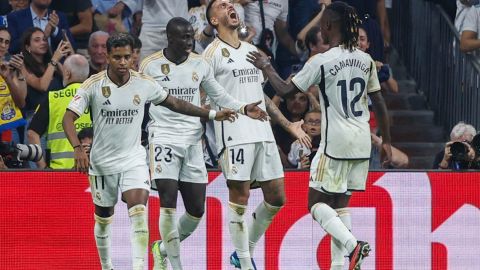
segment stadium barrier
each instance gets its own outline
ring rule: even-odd
[[[480,127],[480,107],[477,103],[480,99],[479,89],[480,85],[480,57],[478,53],[465,54],[460,51],[459,46],[460,35],[443,9],[433,1],[419,0],[401,0],[393,2],[391,21],[392,43],[398,52],[406,67],[416,81],[419,92],[425,95],[429,105],[435,112],[437,124],[444,126],[447,131],[460,121],[465,121],[476,127]]]
[[[449,172],[370,172],[366,192],[357,193],[352,197],[351,208],[354,235],[371,243],[373,251],[361,269],[396,269],[400,270],[415,269],[455,270],[478,269],[478,259],[480,255],[480,195],[480,172],[453,173]],[[0,269],[100,269],[93,233],[93,208],[86,176],[71,172],[33,172],[0,172],[1,201],[0,214]],[[308,172],[300,171],[286,172],[285,187],[288,201],[258,244],[254,255],[258,268],[270,270],[329,269],[329,238],[309,214],[306,206],[307,202]],[[207,191],[207,212],[197,231],[182,244],[182,258],[185,269],[233,269],[228,264],[228,257],[232,250],[226,219],[228,194],[223,176],[218,172],[209,172],[209,185]],[[115,210],[112,241],[113,262],[116,270],[130,269],[129,221],[125,204],[119,203]],[[159,238],[158,223],[159,201],[156,193],[152,193],[149,203],[150,242]],[[253,190],[249,207],[250,213],[262,199],[261,190]],[[178,214],[184,213],[183,206],[179,204]],[[149,256],[149,269],[153,265]]]

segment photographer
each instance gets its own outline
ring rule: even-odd
[[[445,144],[445,149],[438,153],[435,158],[433,166],[433,169],[450,169],[454,170],[465,169],[470,169],[472,161],[474,161],[475,157],[475,153],[474,148],[470,145],[476,133],[475,128],[471,125],[467,124],[463,122],[459,122],[458,124],[454,126],[450,134],[450,141]]]

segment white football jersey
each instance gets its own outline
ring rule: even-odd
[[[239,47],[235,48],[222,41],[217,37],[206,49],[203,54],[205,58],[213,68],[215,78],[226,90],[229,94],[238,100],[243,102],[250,103],[261,100],[263,102],[258,106],[266,111],[264,95],[262,86],[263,78],[262,72],[246,60],[248,52],[257,50],[256,47],[246,42],[241,42]],[[242,144],[266,141],[272,142],[275,141],[269,121],[255,120],[240,114],[238,119],[232,123],[225,121],[221,122],[215,121],[215,129],[218,152],[222,151],[224,147]],[[219,104],[213,104],[218,108]]]
[[[146,165],[146,152],[141,143],[141,125],[143,120],[145,103],[159,104],[167,98],[168,93],[150,77],[131,70],[129,81],[125,84],[119,87],[109,79],[106,70],[92,76],[83,83],[67,108],[80,116],[85,111],[90,109],[94,131],[93,143],[90,155],[90,167],[89,174],[94,175],[109,175],[123,172],[137,166]]]
[[[203,88],[211,100],[223,107],[232,109],[238,111],[246,103],[237,101],[227,93],[221,85],[215,80],[211,66],[207,63],[201,55],[190,53],[187,59],[178,65],[170,61],[164,56],[163,51],[159,51],[146,58],[142,63],[139,71],[152,77],[160,84],[173,96],[191,103],[197,106],[201,106],[200,95],[200,86]],[[149,114],[151,119],[148,126],[150,135],[148,141],[154,141],[158,139],[163,142],[171,142],[194,145],[199,143],[203,131],[201,123],[199,118],[186,115],[174,112],[165,107],[159,106],[150,106]]]
[[[142,29],[161,28],[165,28],[170,19],[177,17],[181,17],[189,20],[188,9],[188,0],[178,0],[174,1],[170,0],[143,0],[142,25]]]
[[[319,147],[328,156],[335,159],[366,159],[370,158],[371,144],[369,122],[368,98],[367,94],[380,90],[375,63],[369,55],[357,49],[352,52],[342,47],[335,47],[322,54],[318,54],[310,58],[301,71],[293,77],[292,82],[302,91],[306,92],[311,85],[319,85],[320,93],[320,103],[322,111],[321,136],[321,143]]]

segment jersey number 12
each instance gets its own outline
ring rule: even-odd
[[[360,100],[364,92],[366,84],[364,80],[365,79],[359,78],[361,77],[356,77],[349,81],[349,91],[355,91],[355,85],[359,84],[360,88],[360,92],[349,102],[348,98],[347,87],[347,82],[346,80],[342,80],[338,81],[337,86],[341,87],[341,93],[342,107],[345,114],[345,118],[349,118],[348,105],[350,105],[350,110],[353,116],[357,117],[361,116],[363,112],[361,111],[356,111],[355,108],[356,103]]]

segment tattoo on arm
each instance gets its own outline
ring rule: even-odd
[[[269,97],[266,95],[264,95],[266,108],[267,112],[271,118],[273,122],[280,125],[283,129],[287,130],[287,129],[291,123],[282,113]]]

